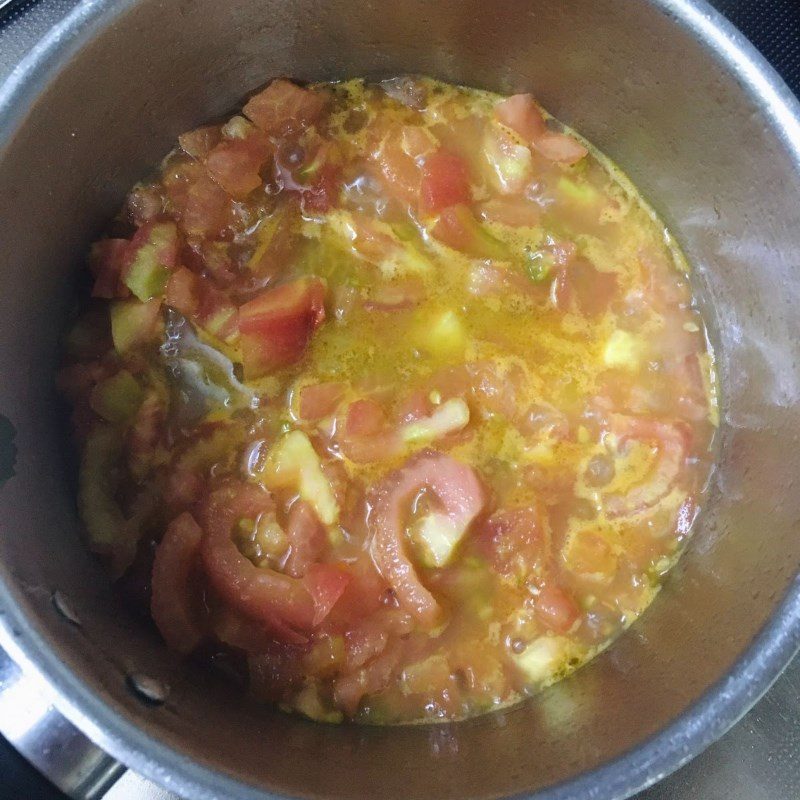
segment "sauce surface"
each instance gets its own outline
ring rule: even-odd
[[[372,86],[360,80],[302,88],[278,79],[248,101],[239,116],[185,133],[152,179],[135,186],[108,236],[92,246],[92,293],[68,337],[60,385],[73,405],[74,432],[81,454],[79,506],[91,547],[106,558],[121,593],[150,614],[168,646],[236,671],[253,695],[318,720],[389,723],[462,718],[513,703],[574,670],[605,647],[647,607],[690,534],[713,459],[710,451],[716,420],[713,361],[680,255],[658,219],[611,163],[549,117],[527,94],[509,97],[403,76]]]

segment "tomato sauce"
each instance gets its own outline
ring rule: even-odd
[[[92,291],[68,336],[60,386],[72,403],[74,432],[81,455],[79,506],[91,548],[104,557],[121,591],[150,615],[167,645],[182,654],[234,661],[254,696],[320,721],[392,723],[463,718],[510,704],[563,677],[602,650],[646,608],[690,535],[713,459],[711,448],[717,418],[713,356],[689,288],[686,264],[659,220],[610,162],[544,112],[528,94],[509,98],[408,76],[374,85],[359,80],[306,87],[276,79],[226,122],[186,132],[152,177],[134,187],[110,232],[91,249]]]

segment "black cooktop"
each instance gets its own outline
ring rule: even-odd
[[[665,781],[639,795],[635,800],[790,800],[800,796],[800,660],[800,655],[770,691],[736,727],[701,756]],[[709,0],[738,27],[774,66],[795,94],[800,95],[800,0]],[[45,780],[0,736],[0,800],[65,800],[65,796]],[[0,0],[0,26],[27,26],[27,15],[36,15],[38,0]],[[75,4],[75,0],[48,0],[48,5],[65,13]]]

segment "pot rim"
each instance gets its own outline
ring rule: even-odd
[[[621,800],[653,784],[684,765],[721,736],[761,698],[800,649],[800,574],[796,576],[775,612],[726,676],[705,691],[698,701],[657,734],[605,764],[528,796],[540,800]],[[40,675],[56,695],[55,703],[65,716],[104,750],[140,774],[171,791],[203,800],[231,797],[254,800],[278,797],[254,786],[248,786],[231,776],[205,768],[175,749],[157,741],[102,700],[80,676],[67,668],[29,619],[10,581],[0,572],[0,644],[22,668]],[[800,103],[763,55],[725,18],[704,0],[648,0],[652,5],[687,31],[736,77],[770,123],[800,173]],[[39,41],[0,87],[0,158],[33,105],[59,71],[93,36],[135,5],[137,0],[83,0]]]

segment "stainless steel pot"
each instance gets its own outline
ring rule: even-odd
[[[800,645],[800,439],[800,106],[753,48],[701,0],[545,0],[357,2],[346,0],[87,0],[37,46],[0,91],[0,410],[15,432],[16,472],[0,490],[0,642],[20,664],[45,676],[65,714],[114,757],[188,797],[472,798],[524,795],[548,800],[622,798],[675,769],[724,732],[762,694]],[[719,359],[723,410],[719,460],[708,503],[688,552],[645,617],[593,664],[518,708],[450,726],[377,729],[317,725],[251,707],[229,686],[169,655],[149,628],[126,614],[113,599],[102,571],[81,545],[74,507],[73,484],[53,381],[60,337],[82,255],[134,182],[170,148],[178,132],[234,107],[244,94],[277,73],[308,79],[415,72],[502,91],[531,91],[557,116],[576,127],[619,163],[664,216],[696,267],[695,289],[706,306]],[[172,687],[163,705],[148,704],[129,689],[131,674],[154,678]],[[10,427],[0,423],[1,447],[10,454]]]

